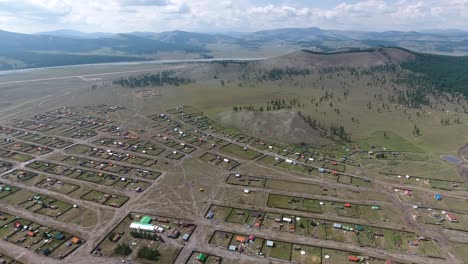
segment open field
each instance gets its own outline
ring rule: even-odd
[[[443,95],[437,104],[431,96],[429,105],[412,108],[409,103],[399,102],[397,91],[406,91],[406,86],[395,81],[399,73],[388,73],[381,69],[311,69],[309,73],[278,73],[266,61],[252,64],[234,63],[187,64],[174,66],[174,76],[191,78],[190,84],[136,87],[130,88],[113,84],[114,80],[135,75],[129,71],[147,70],[151,73],[159,73],[148,65],[97,66],[43,70],[0,76],[1,105],[0,110],[0,202],[0,238],[0,248],[24,263],[45,263],[58,264],[61,257],[68,263],[105,263],[127,261],[139,263],[197,263],[196,257],[206,253],[205,263],[350,263],[349,257],[367,257],[364,263],[381,264],[390,259],[397,263],[438,264],[464,264],[463,243],[467,243],[467,184],[456,168],[465,162],[458,151],[466,143],[468,131],[464,99]],[[87,75],[91,70],[95,80],[83,80],[77,77],[44,81],[11,83],[16,81]],[[144,251],[158,254],[156,262],[142,258]],[[340,126],[351,135],[349,140],[339,140]],[[456,215],[458,222],[448,220],[447,213]],[[85,244],[70,243],[75,235]],[[405,190],[412,190],[412,197],[401,194]],[[18,222],[29,230],[13,227]],[[450,124],[441,124],[441,119],[450,119]],[[433,198],[436,193],[442,195],[440,201]],[[456,162],[441,157],[454,156]],[[335,136],[329,133],[338,126]],[[98,75],[114,71],[119,73]]]

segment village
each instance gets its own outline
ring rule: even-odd
[[[194,107],[184,106],[145,116],[143,125],[122,126],[115,117],[130,112],[124,106],[90,105],[85,107],[64,107],[2,123],[0,129],[0,229],[1,245],[5,244],[15,252],[31,252],[39,259],[52,263],[74,256],[103,263],[318,263],[340,264],[345,263],[446,263],[445,242],[439,233],[457,231],[468,232],[468,210],[461,197],[467,186],[458,176],[440,177],[432,175],[414,175],[412,168],[419,166],[424,154],[380,145],[373,138],[336,146],[296,146],[281,144],[246,135],[216,122]],[[24,263],[31,258],[15,259],[15,255],[0,251],[0,263]],[[399,171],[387,165],[384,161],[404,162],[408,169]]]

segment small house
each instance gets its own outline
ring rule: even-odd
[[[228,250],[232,251],[236,251],[237,249],[237,247],[233,245],[230,245],[228,248]]]
[[[171,238],[174,238],[175,239],[179,237],[180,233],[181,232],[177,229],[172,229],[167,236]]]
[[[338,223],[334,223],[333,226],[334,228],[341,229],[342,227],[342,225]]]
[[[269,247],[274,247],[274,242],[270,240],[267,240],[266,244],[268,248]]]
[[[237,237],[236,235],[235,241],[239,242],[240,243],[245,243],[246,242],[246,238],[243,236],[238,235]]]
[[[204,261],[205,263],[208,257],[206,254],[202,253],[200,253],[197,257],[197,261],[200,262],[204,263]]]
[[[59,240],[63,240],[65,236],[61,233],[57,233],[55,236],[56,239]]]
[[[360,225],[355,225],[355,229],[358,231],[364,231],[364,226]]]
[[[348,256],[348,260],[351,262],[360,262],[360,258],[357,256]]]
[[[377,205],[374,205],[370,208],[373,210],[380,210],[381,208],[381,207]]]
[[[189,240],[190,236],[190,234],[186,233],[188,234],[184,234],[182,237],[182,240],[187,242]]]
[[[253,217],[260,217],[262,216],[262,212],[253,210],[253,211],[250,212],[250,216]]]
[[[456,222],[454,223],[458,222],[458,219],[457,218],[454,214],[450,213],[447,213],[446,215],[447,219],[451,222]]]
[[[412,196],[412,190],[404,190],[403,193],[405,196]]]
[[[351,208],[351,204],[349,203],[345,203],[344,206],[346,208]]]
[[[214,217],[214,213],[211,211],[210,210],[206,216],[207,219],[212,219]]]
[[[149,216],[144,216],[140,221],[140,223],[146,224],[150,224],[152,220],[153,219]]]
[[[436,194],[435,193],[434,198],[438,201],[442,200],[442,196],[440,194]]]

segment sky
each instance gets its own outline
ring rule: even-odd
[[[139,31],[154,32],[177,30],[204,32],[248,32],[269,29],[295,27],[318,27],[326,29],[358,30],[369,31],[385,31],[389,30],[414,31],[441,29],[451,29],[468,30],[468,0],[302,0],[0,0],[0,29],[14,32],[31,33],[65,29],[77,30],[87,32],[110,32],[114,33]]]

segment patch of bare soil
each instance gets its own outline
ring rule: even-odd
[[[266,112],[246,112],[248,111],[230,112],[225,114],[220,117],[220,122],[227,126],[236,128],[247,134],[255,137],[259,137],[278,142],[289,144],[305,143],[318,144],[324,144],[328,143],[328,139],[320,137],[320,133],[318,130],[314,129],[307,123],[296,112],[292,112],[283,110],[282,111]]]

